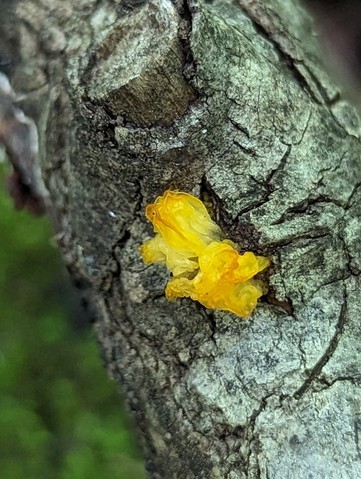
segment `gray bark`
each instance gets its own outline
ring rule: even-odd
[[[360,432],[361,418],[360,364],[361,360],[360,327],[361,213],[360,125],[357,115],[325,71],[310,19],[295,0],[136,1],[104,0],[19,0],[1,36],[17,58],[11,79],[14,89],[27,94],[21,105],[28,116],[34,119],[38,127],[41,170],[50,196],[60,244],[71,273],[88,288],[90,301],[97,311],[96,330],[110,375],[119,383],[143,438],[149,477],[213,479],[361,478]],[[248,321],[220,311],[209,311],[188,299],[168,303],[163,292],[169,275],[162,266],[144,266],[137,248],[153,233],[144,216],[144,207],[170,186],[212,199],[218,222],[227,234],[243,248],[271,257],[270,292]]]

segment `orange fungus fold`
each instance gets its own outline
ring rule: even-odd
[[[207,308],[229,311],[242,317],[248,317],[256,306],[258,298],[267,291],[265,283],[253,277],[271,264],[267,258],[248,252],[241,254],[236,250],[231,241],[222,239],[222,233],[219,227],[211,218],[204,204],[197,198],[187,193],[167,190],[164,194],[156,199],[154,203],[147,206],[146,217],[153,225],[155,236],[141,246],[140,251],[145,263],[164,263],[173,275],[168,284],[165,292],[167,299],[174,300],[180,297],[188,297],[199,302]]]

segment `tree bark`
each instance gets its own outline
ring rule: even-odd
[[[9,10],[0,36],[8,57],[15,58],[10,72],[13,88],[26,94],[21,103],[24,112],[36,122],[39,136],[39,159],[44,181],[50,194],[59,242],[72,275],[87,289],[89,301],[98,314],[95,326],[110,375],[119,383],[143,438],[149,478],[217,479],[361,478],[360,434],[361,418],[360,363],[361,186],[359,119],[325,71],[310,19],[296,0],[122,0],[21,0],[3,3]],[[239,247],[271,257],[272,265],[269,276],[270,292],[246,322],[228,313],[208,310],[188,299],[168,303],[163,292],[169,275],[163,266],[143,265],[138,246],[153,233],[144,216],[144,207],[170,187],[211,199],[218,223]]]

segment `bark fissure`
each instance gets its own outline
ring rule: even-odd
[[[312,385],[313,381],[317,379],[321,374],[324,367],[332,356],[338,345],[340,339],[344,330],[347,320],[347,294],[344,286],[344,301],[342,304],[341,308],[338,322],[335,329],[335,333],[330,342],[327,348],[314,367],[311,371],[305,371],[308,376],[307,378],[301,386],[293,395],[294,398],[299,399],[305,394]]]

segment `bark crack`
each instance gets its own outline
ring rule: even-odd
[[[335,329],[335,332],[329,344],[324,353],[313,368],[313,369],[308,372],[308,378],[304,382],[293,395],[294,399],[299,399],[308,391],[312,384],[320,375],[324,367],[330,359],[335,351],[339,343],[341,337],[343,333],[347,320],[347,294],[346,290],[345,285],[343,285],[344,289],[343,295],[343,302],[341,306],[338,322]]]
[[[256,31],[272,45],[294,78],[300,86],[311,98],[316,104],[320,105],[324,104],[327,108],[328,112],[336,125],[345,133],[349,136],[354,138],[359,142],[361,141],[359,137],[349,132],[334,114],[331,108],[340,100],[340,93],[337,91],[331,99],[319,79],[303,59],[296,59],[291,50],[296,48],[292,45],[292,38],[290,32],[281,31],[273,20],[278,17],[275,11],[268,12],[267,7],[259,9],[259,5],[255,2],[247,0],[238,0],[240,7],[250,19]],[[308,81],[311,80],[322,101],[317,97]],[[308,80],[300,69],[299,65],[303,67],[309,78]],[[290,43],[289,49],[282,44],[286,41]]]
[[[198,94],[200,94],[199,89],[195,84],[194,80],[196,76],[197,68],[196,62],[191,47],[190,42],[192,35],[192,30],[193,12],[189,0],[171,0],[178,12],[182,20],[179,29],[179,39],[181,43],[184,59],[183,74],[185,78],[193,87]]]
[[[262,413],[266,409],[269,398],[276,395],[273,391],[261,399],[259,407],[255,410],[250,417],[246,431],[248,437],[247,452],[244,463],[244,471],[247,477],[249,476],[251,469],[255,469],[252,476],[255,479],[261,479],[261,473],[260,466],[258,458],[260,451],[260,443],[258,438],[255,432],[257,419]],[[252,465],[252,459],[256,463]]]
[[[239,4],[241,8],[251,21],[256,31],[267,41],[272,45],[290,72],[293,77],[303,90],[308,93],[308,94],[316,104],[322,104],[310,87],[307,81],[300,71],[297,66],[298,63],[302,64],[302,62],[297,60],[289,53],[285,49],[281,44],[274,36],[274,32],[272,32],[272,28],[275,28],[270,18],[265,17],[263,23],[261,20],[261,14],[266,15],[265,12],[255,12],[252,7],[248,6],[245,1],[239,0]],[[322,88],[320,92],[321,96],[328,101],[327,97]],[[315,85],[317,89],[320,87],[318,80]],[[304,65],[312,78],[314,77],[305,65]]]
[[[359,418],[354,421],[354,435],[356,448],[359,459],[360,460],[361,460],[361,456],[360,439],[360,434],[361,422],[361,418],[360,420]]]

